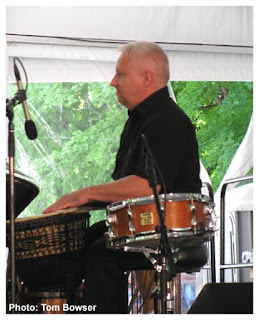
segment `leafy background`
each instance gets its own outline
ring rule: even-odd
[[[34,183],[40,188],[40,193],[35,199],[20,215],[21,217],[41,214],[42,210],[66,193],[73,191],[88,185],[103,183],[111,181],[111,174],[113,170],[115,157],[119,144],[120,135],[127,117],[127,109],[118,103],[114,89],[107,83],[33,83],[28,86],[27,95],[31,117],[35,123],[38,131],[38,139],[31,141],[26,137],[24,127],[24,117],[21,105],[15,106],[15,117],[16,159],[15,168],[32,178]],[[234,155],[246,132],[253,110],[253,82],[171,82],[172,87],[179,105],[189,116],[196,128],[198,142],[201,161],[207,170],[211,179],[214,193],[219,185]],[[91,224],[105,218],[105,211],[96,211],[91,217]],[[10,98],[18,91],[16,85],[10,84]]]

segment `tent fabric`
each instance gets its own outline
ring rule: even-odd
[[[30,81],[35,82],[53,82],[110,81],[113,76],[118,55],[116,48],[112,47],[73,46],[73,40],[70,46],[51,44],[38,44],[11,42],[10,36],[7,47],[7,51],[9,58],[9,70],[10,80],[14,81],[12,65],[12,58],[17,56],[23,59],[26,63],[26,67],[30,76]],[[170,65],[170,79],[177,81],[247,81],[252,80],[252,55],[244,53],[200,52],[202,51],[165,50],[168,56]]]
[[[235,189],[230,190],[226,193],[226,197],[225,201],[226,205],[225,212],[230,213],[228,212],[245,211],[253,211],[253,183],[249,183],[251,184],[244,185],[239,187]]]
[[[88,6],[81,7],[76,6],[62,7],[49,6],[13,7],[7,7],[7,33],[16,34],[73,38],[109,40],[114,41],[121,40],[126,41],[147,40],[166,43],[197,44],[239,46],[251,46],[253,37],[252,30],[252,7],[236,6],[121,6],[98,6],[94,7]]]
[[[7,8],[7,55],[9,59],[9,80],[14,81],[12,66],[12,57],[22,57],[31,82],[98,81],[110,81],[113,75],[116,61],[118,54],[116,48],[121,44],[133,41],[154,41],[161,45],[169,56],[171,80],[189,81],[193,80],[220,81],[251,81],[253,77],[253,8],[240,6],[235,7],[187,6],[156,6],[92,7],[88,6],[80,7],[47,7],[18,7],[12,6]]]
[[[215,200],[218,204],[218,214],[219,216],[220,204],[220,199],[222,187],[227,180],[246,176],[248,174],[249,170],[253,168],[253,114],[252,116],[246,134],[230,164],[228,169],[224,177],[215,194]],[[235,183],[228,185],[227,189],[227,193],[233,189],[237,184]],[[235,199],[237,206],[240,200],[241,201],[239,196]]]
[[[252,115],[250,122],[250,123],[245,136],[236,153],[232,160],[228,170],[227,171],[223,179],[224,181],[229,179],[241,177],[246,176],[251,168],[253,168],[253,117]]]

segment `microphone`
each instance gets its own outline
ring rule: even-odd
[[[23,86],[18,68],[15,63],[14,65],[14,71],[19,91],[20,97],[19,101],[22,102],[25,118],[26,119],[25,126],[25,130],[27,137],[31,140],[33,140],[37,138],[37,130],[35,125],[33,121],[31,120],[27,104],[26,97],[26,92],[23,88]]]

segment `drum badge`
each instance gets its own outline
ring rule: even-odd
[[[142,226],[145,225],[150,225],[154,224],[153,212],[148,212],[146,213],[141,213],[140,216],[140,223]]]

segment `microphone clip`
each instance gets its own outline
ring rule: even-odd
[[[17,93],[15,94],[18,95],[19,103],[23,103],[22,102],[27,100],[26,91],[25,89],[19,89]]]

